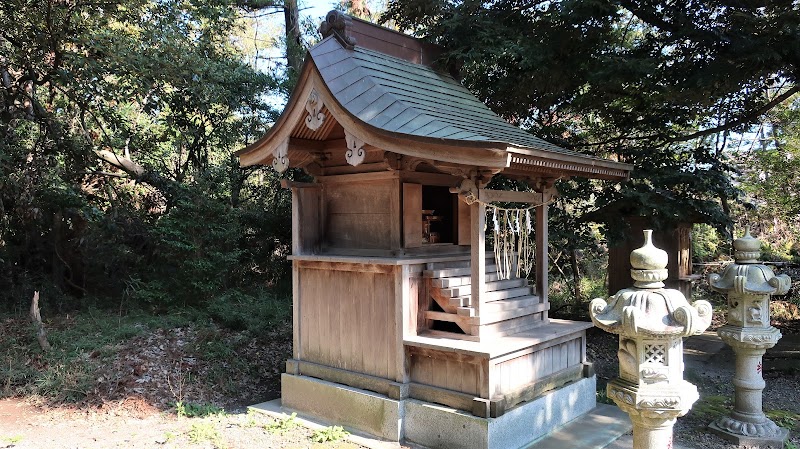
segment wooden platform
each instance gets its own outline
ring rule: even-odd
[[[585,361],[585,331],[592,323],[553,320],[549,323],[523,332],[479,342],[455,339],[437,335],[433,332],[403,339],[409,361],[410,387],[410,397],[469,411],[477,416],[497,417],[521,403],[529,401],[565,384],[592,375],[591,367]]]
[[[415,336],[404,339],[404,345],[412,347],[417,347],[464,354],[472,356],[492,359],[520,351],[526,348],[534,348],[593,327],[592,322],[585,322],[551,319],[549,325],[543,326],[509,336],[500,337],[480,342],[461,340],[455,340],[432,334]]]

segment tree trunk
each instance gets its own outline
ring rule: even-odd
[[[285,0],[284,5],[284,12],[286,32],[286,55],[288,68],[291,71],[290,76],[297,76],[301,68],[303,59],[300,28],[299,27],[299,12],[297,0]]]
[[[46,332],[41,318],[39,306],[39,292],[35,290],[32,300],[30,310],[30,317],[36,329],[36,337],[42,350],[48,352],[51,348],[46,336]]]
[[[582,294],[580,282],[580,274],[577,253],[577,249],[572,249],[570,253],[570,263],[572,271],[573,276],[574,292],[576,303],[577,305],[582,299]]]
[[[59,291],[63,292],[64,288],[65,268],[62,259],[61,254],[63,254],[62,247],[62,239],[63,229],[62,231],[63,216],[61,211],[57,211],[53,216],[51,232],[51,241],[53,248],[53,253],[50,258],[51,262],[51,271],[52,283]]]

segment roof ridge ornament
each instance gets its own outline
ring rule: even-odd
[[[312,131],[316,131],[323,123],[326,115],[320,111],[324,105],[321,97],[316,89],[312,89],[307,100],[305,108],[308,112],[309,115],[305,118],[305,125]]]
[[[347,162],[353,166],[358,166],[365,160],[365,152],[363,147],[366,143],[345,129],[345,137],[347,149],[345,156]]]
[[[327,13],[325,20],[320,24],[319,31],[323,38],[333,35],[338,40],[348,49],[352,50],[355,46],[357,42],[355,38],[351,35],[352,25],[352,18],[348,15],[336,10],[332,10]]]

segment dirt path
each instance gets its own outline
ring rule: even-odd
[[[93,371],[95,382],[86,399],[75,406],[47,406],[16,399],[0,399],[0,449],[95,449],[128,448],[135,449],[166,448],[273,449],[328,448],[357,449],[365,447],[345,441],[319,443],[311,439],[314,431],[291,422],[260,414],[248,414],[241,405],[267,399],[278,390],[278,374],[291,344],[290,333],[283,331],[263,342],[242,338],[237,334],[188,328],[175,328],[144,333],[114,347],[114,354],[96,363],[99,367]],[[687,343],[685,378],[699,386],[701,399],[687,416],[679,419],[675,429],[676,441],[687,447],[710,449],[731,449],[735,447],[706,432],[706,424],[731,409],[733,362],[733,353],[710,332],[703,340],[696,337]],[[764,376],[767,382],[764,398],[765,409],[772,411],[779,424],[792,430],[791,442],[800,448],[800,333],[786,333],[780,344],[768,353],[764,361]],[[589,332],[588,351],[601,385],[617,374],[617,337],[594,329]],[[227,412],[203,417],[178,417],[171,403],[180,397],[195,404],[226,408]],[[220,371],[219,364],[207,360],[210,342],[220,347],[235,347],[235,358]],[[174,395],[175,386],[182,386],[182,396]]]
[[[314,448],[363,449],[360,445],[346,441],[340,441],[319,443],[312,440],[312,430],[284,423],[262,414],[243,411],[201,418],[180,418],[153,408],[142,401],[128,400],[99,409],[86,410],[63,408],[38,407],[17,399],[0,399],[0,448],[29,449],[149,449],[153,448],[176,449],[180,448],[259,449],[289,449]]]

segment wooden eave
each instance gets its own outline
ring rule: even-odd
[[[311,49],[303,66],[297,86],[280,118],[265,136],[237,153],[241,166],[271,163],[275,150],[288,141],[288,156],[290,167],[303,167],[327,150],[345,148],[342,140],[330,141],[327,136],[335,122],[351,135],[364,142],[365,150],[376,149],[432,161],[500,172],[519,177],[583,177],[614,180],[628,179],[632,166],[567,150],[535,137],[501,119],[450,76],[436,71],[428,65],[414,63],[367,48],[343,46],[334,36],[330,36]],[[320,129],[313,131],[305,128],[306,102],[314,90],[322,100],[325,119]]]
[[[266,135],[254,143],[235,153],[239,158],[241,167],[271,163],[275,149],[289,138],[289,160],[292,167],[302,166],[309,161],[310,153],[321,151],[325,148],[325,140],[313,145],[308,139],[300,140],[291,134],[298,123],[302,123],[307,113],[304,100],[315,90],[321,97],[327,111],[326,121],[332,119],[367,145],[371,147],[413,157],[469,166],[503,169],[508,166],[508,155],[505,144],[500,142],[482,141],[467,141],[427,138],[384,130],[365,123],[353,115],[342,106],[327,87],[311,58],[306,58],[297,86],[283,113]]]

